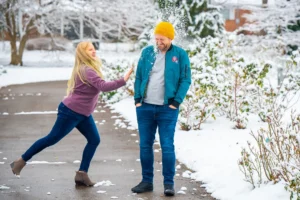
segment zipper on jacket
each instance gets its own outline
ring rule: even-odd
[[[165,54],[165,62],[164,75],[164,85],[165,83],[164,88],[166,88],[166,65],[167,61],[166,63],[167,51]],[[166,99],[168,98],[165,98],[166,96],[166,90],[165,92],[164,97],[164,105],[166,103],[165,100]],[[167,103],[168,105],[168,102]]]
[[[140,102],[141,104],[146,96],[147,91],[150,78],[151,72],[152,72],[155,61],[153,61],[153,66],[152,64],[151,70],[149,70],[147,83],[146,84],[144,94],[142,95],[141,102]]]

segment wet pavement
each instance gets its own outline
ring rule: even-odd
[[[182,173],[187,170],[183,164],[176,172],[180,175],[175,177],[175,188],[177,193],[182,187],[186,187],[185,194],[177,194],[173,197],[164,197],[161,170],[161,154],[159,145],[153,145],[159,152],[155,154],[155,168],[154,191],[142,194],[133,194],[130,189],[141,181],[141,171],[139,159],[138,134],[137,130],[133,130],[118,127],[115,123],[116,119],[121,119],[123,123],[128,123],[117,113],[111,112],[110,108],[100,103],[97,108],[98,112],[93,114],[101,137],[101,143],[96,152],[89,170],[89,175],[94,182],[113,183],[109,186],[102,185],[95,187],[76,187],[74,181],[75,172],[79,167],[79,163],[73,162],[81,159],[83,149],[86,143],[85,138],[75,129],[58,143],[44,150],[35,156],[29,161],[47,161],[51,164],[27,164],[21,173],[21,177],[17,178],[12,174],[9,163],[19,157],[33,142],[49,133],[56,119],[55,112],[66,91],[66,81],[58,81],[17,85],[0,88],[0,187],[0,200],[36,200],[60,199],[101,200],[111,199],[154,200],[165,199],[192,200],[196,199],[207,200],[214,200],[205,190],[200,187],[201,183],[182,177]],[[52,111],[44,114],[25,114],[20,112],[33,112]]]

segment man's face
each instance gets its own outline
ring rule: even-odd
[[[159,50],[164,52],[167,51],[171,44],[171,42],[172,40],[162,35],[156,34],[155,33],[155,37],[156,45]]]

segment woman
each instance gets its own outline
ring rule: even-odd
[[[47,147],[55,144],[68,134],[75,127],[80,131],[87,140],[87,144],[84,149],[80,167],[75,176],[75,181],[76,185],[92,186],[95,184],[89,178],[87,174],[91,160],[92,159],[96,149],[100,142],[100,138],[92,114],[98,102],[99,92],[104,92],[117,89],[125,85],[133,70],[132,68],[127,72],[123,78],[113,81],[104,81],[100,68],[101,64],[99,59],[97,58],[94,46],[89,42],[80,42],[76,49],[76,54],[75,63],[71,77],[68,82],[67,95],[59,105],[58,108],[58,112],[56,121],[50,133],[46,136],[38,140],[17,160],[10,164],[13,172],[16,175],[20,175],[21,170],[32,157]]]

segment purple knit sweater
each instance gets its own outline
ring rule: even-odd
[[[62,100],[63,104],[73,111],[83,115],[88,116],[93,112],[97,104],[99,95],[99,92],[105,92],[114,90],[120,88],[120,87],[125,85],[126,83],[123,78],[113,81],[106,81],[100,78],[94,70],[88,67],[84,67],[86,75],[86,81],[88,84],[83,83],[80,79],[81,78],[77,77],[73,93],[71,93],[71,94]]]

